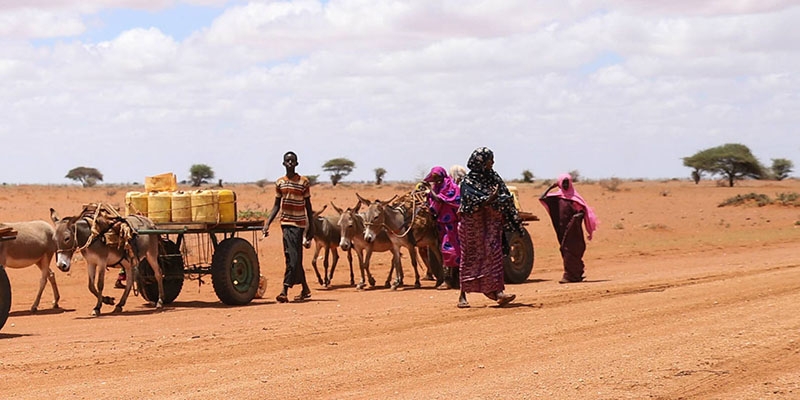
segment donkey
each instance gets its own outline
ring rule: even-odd
[[[56,251],[55,231],[51,225],[44,221],[21,222],[0,224],[0,228],[9,227],[18,232],[15,240],[0,242],[0,264],[10,268],[22,268],[36,264],[40,270],[39,290],[30,309],[34,314],[37,310],[46,284],[49,280],[53,293],[54,299],[52,304],[54,309],[58,309],[60,297],[54,273],[50,267],[51,262]]]
[[[97,234],[91,230],[96,223],[87,216],[85,210],[81,215],[59,218],[55,210],[50,208],[51,218],[55,224],[55,235],[58,249],[56,263],[58,268],[65,272],[69,271],[73,254],[78,249],[87,262],[88,282],[89,291],[96,296],[97,301],[91,315],[98,316],[103,303],[114,306],[114,298],[103,295],[105,270],[109,267],[119,265],[123,267],[128,278],[121,299],[113,311],[118,314],[125,305],[134,281],[133,269],[145,258],[154,271],[159,293],[155,308],[163,309],[164,292],[162,271],[158,263],[158,234],[137,234],[138,230],[156,228],[151,219],[138,215],[133,215],[114,221],[108,226],[100,228],[107,232],[115,227],[121,231],[123,225],[129,227],[132,233],[128,242],[133,255],[127,251],[126,246],[122,248],[106,243],[104,232]]]
[[[370,287],[374,287],[376,283],[369,269],[372,254],[374,251],[381,252],[392,251],[392,267],[389,272],[389,276],[386,281],[386,286],[389,287],[389,281],[396,264],[399,264],[400,258],[399,250],[395,248],[388,236],[385,232],[379,233],[373,241],[367,242],[364,238],[365,225],[364,224],[364,216],[358,213],[361,204],[359,201],[354,208],[341,209],[331,202],[333,207],[340,215],[339,219],[337,224],[340,230],[340,247],[345,250],[355,249],[358,258],[361,275],[361,281],[356,285],[357,289],[363,289],[366,285],[365,280],[368,280]]]
[[[339,259],[338,249],[341,239],[341,232],[338,227],[339,216],[330,216],[322,217],[321,215],[327,207],[325,204],[322,209],[313,213],[314,234],[313,238],[315,245],[314,255],[312,259],[312,265],[318,280],[319,284],[325,287],[329,287],[334,274],[335,269]],[[347,249],[347,256],[350,268],[350,285],[354,286],[353,260],[351,250]],[[323,263],[324,269],[324,279],[320,274],[317,264],[320,251],[324,248],[325,250]],[[332,252],[332,262],[329,275],[329,256]]]
[[[364,240],[370,243],[374,241],[378,234],[389,231],[388,236],[397,253],[402,246],[408,249],[415,274],[415,288],[421,288],[416,248],[412,238],[406,234],[400,234],[405,224],[405,218],[403,214],[398,212],[390,207],[386,203],[379,200],[371,201],[365,199],[356,193],[361,205],[364,204],[368,207],[364,215]],[[398,262],[397,265],[393,265],[396,273],[396,278],[391,284],[391,288],[394,289],[403,286],[403,280],[404,276],[401,263]]]
[[[377,200],[371,201],[365,199],[356,193],[359,201],[367,205],[367,210],[364,215],[364,223],[368,228],[364,234],[367,241],[379,229],[384,229],[389,232],[389,236],[395,245],[408,248],[410,252],[418,249],[420,257],[428,270],[434,272],[437,277],[437,286],[443,281],[444,277],[442,273],[442,254],[439,245],[438,227],[431,217],[426,204],[418,205],[413,203],[409,209],[407,202],[416,202],[413,194],[406,195],[397,200],[397,195],[386,201]],[[419,271],[414,253],[412,253],[411,264],[414,268],[415,279],[414,287],[419,288]],[[393,289],[403,285],[403,272],[401,268],[397,273],[397,278],[392,285]],[[416,223],[416,216],[425,222]]]
[[[391,208],[403,214],[405,223],[411,226],[409,234],[418,251],[421,258],[426,267],[428,277],[435,274],[437,287],[442,284],[444,280],[443,257],[441,253],[441,239],[439,233],[439,228],[435,218],[431,212],[427,203],[427,190],[419,191],[415,190],[393,201],[388,202]]]

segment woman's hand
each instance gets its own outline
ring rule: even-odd
[[[495,186],[492,192],[487,199],[487,202],[493,202],[497,199],[499,190],[499,186]]]

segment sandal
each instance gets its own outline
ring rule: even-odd
[[[457,304],[457,308],[469,308],[471,307],[469,303],[466,301],[459,301]]]
[[[294,297],[293,300],[296,302],[301,302],[312,297],[310,292],[305,292],[307,293],[302,293]]]
[[[287,303],[288,301],[286,294],[282,293],[277,296],[276,295],[276,300],[280,303]]]
[[[513,301],[516,297],[517,296],[513,294],[505,295],[507,294],[503,294],[499,296],[497,302],[500,307],[504,306],[509,303]]]

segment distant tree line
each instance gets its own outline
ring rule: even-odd
[[[690,176],[696,184],[700,182],[704,175],[719,176],[726,180],[729,186],[733,187],[737,180],[748,179],[767,179],[782,180],[788,177],[793,171],[794,166],[792,161],[784,158],[774,158],[770,167],[764,167],[747,146],[735,143],[730,143],[698,151],[694,155],[683,158],[683,165],[692,169]],[[343,156],[326,161],[321,168],[330,174],[331,183],[335,186],[355,169],[356,164]],[[103,180],[103,174],[95,168],[82,166],[74,168],[67,173],[66,178],[80,182],[85,187],[91,187]],[[214,178],[215,174],[212,168],[205,164],[193,164],[189,170],[189,182],[193,187],[198,187]],[[383,167],[373,169],[376,184],[381,185],[387,172]],[[532,183],[535,175],[528,169],[522,171],[520,182]],[[577,169],[569,172],[572,178],[576,182],[581,178]],[[319,175],[307,175],[313,184],[317,184]],[[223,184],[220,179],[219,185]]]
[[[714,176],[720,176],[728,182],[729,187],[733,187],[736,180],[747,179],[770,179],[781,180],[787,178],[793,170],[793,162],[783,158],[772,159],[772,164],[770,168],[765,168],[752,153],[748,147],[741,144],[731,143],[702,150],[691,156],[683,158],[683,165],[693,169],[690,175],[697,185],[705,173]]]

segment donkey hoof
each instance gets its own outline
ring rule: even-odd
[[[95,317],[100,315],[100,308],[97,308],[93,309],[90,315]]]
[[[418,289],[421,288],[421,283],[418,281],[416,281],[414,285],[414,287]]]
[[[113,313],[118,314],[116,313],[121,313],[122,311],[122,306],[118,305],[114,307]]]
[[[36,313],[38,309],[36,306],[32,306],[30,309],[31,314],[32,313]]]
[[[363,283],[359,283],[356,285],[356,289],[359,290],[363,290],[365,286],[366,285],[362,282]]]
[[[156,309],[163,309],[163,304],[162,300],[159,300],[156,304]]]
[[[103,296],[102,301],[105,304],[110,305],[114,305],[115,303],[115,298],[113,297],[107,296]]]

